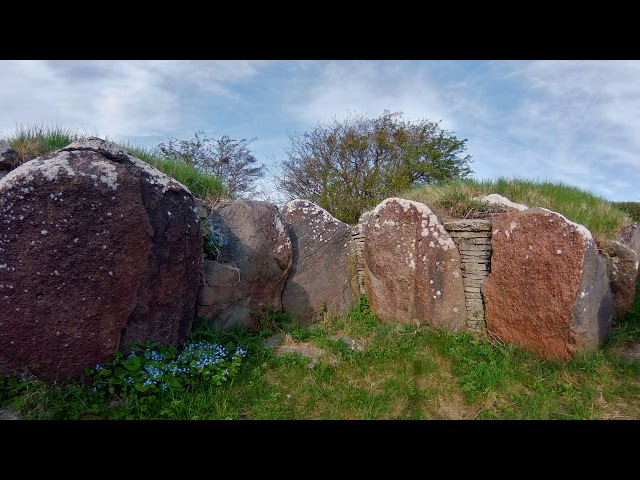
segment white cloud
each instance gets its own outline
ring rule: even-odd
[[[52,61],[27,60],[23,61],[1,61],[0,66],[4,71],[0,78],[0,104],[5,105],[14,117],[3,115],[0,131],[6,133],[13,131],[17,125],[58,125],[111,137],[168,135],[183,124],[185,112],[182,103],[184,96],[200,98],[209,95],[219,95],[234,98],[231,86],[254,76],[262,62],[240,61],[143,61],[130,60]]]
[[[288,111],[308,126],[329,122],[334,118],[340,119],[350,114],[361,114],[371,117],[377,117],[387,110],[394,112],[402,111],[405,119],[415,121],[426,119],[434,121],[442,120],[441,127],[450,130],[454,127],[444,100],[430,80],[426,69],[414,68],[416,63],[405,61],[333,61],[322,62],[312,65],[308,62],[298,67],[306,70],[313,69],[312,79],[307,83],[293,83],[289,85],[288,100]]]

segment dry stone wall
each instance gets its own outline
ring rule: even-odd
[[[468,220],[463,219],[445,222],[444,227],[456,244],[460,253],[462,277],[464,288],[464,293],[467,312],[467,329],[482,336],[486,333],[485,324],[485,309],[481,291],[481,287],[490,272],[491,256],[492,251],[491,242],[491,221],[478,219]]]
[[[366,235],[365,230],[366,224],[371,213],[370,211],[362,214],[359,219],[358,223],[352,228],[352,243],[356,260],[357,280],[360,294],[363,295],[366,293],[364,284],[365,274],[364,249],[365,245],[365,239]]]

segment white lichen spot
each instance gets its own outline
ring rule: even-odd
[[[41,229],[41,234],[44,235],[45,235],[49,232],[47,230],[43,229],[42,231]]]
[[[556,254],[561,254],[562,252],[562,250],[561,249],[557,249]]]
[[[586,294],[585,291],[581,291],[580,294],[580,298],[584,298]]]
[[[454,307],[453,310],[453,312],[458,313],[459,309],[456,307]]]
[[[429,280],[429,283],[432,284],[434,283],[433,280]]]
[[[169,211],[167,212],[168,216],[171,216],[173,214]]]
[[[439,289],[437,292],[436,290],[436,295],[439,296],[441,296],[441,292]]]

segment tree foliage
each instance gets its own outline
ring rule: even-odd
[[[286,151],[286,159],[281,163],[282,173],[278,180],[279,187],[291,198],[303,198],[313,201],[339,219],[347,223],[356,223],[362,212],[388,197],[396,196],[413,186],[466,177],[472,173],[469,166],[472,157],[464,155],[466,139],[462,141],[439,127],[439,123],[426,120],[413,123],[402,119],[402,113],[385,111],[380,117],[371,120],[361,115],[348,117],[342,121],[334,119],[332,123],[318,126],[312,131],[296,136],[290,136],[291,146]]]
[[[167,142],[159,144],[157,148],[162,156],[182,161],[193,166],[204,173],[217,177],[223,182],[230,197],[250,196],[252,192],[253,183],[264,175],[264,165],[256,166],[257,160],[247,146],[256,139],[249,141],[245,139],[235,140],[226,135],[218,139],[210,139],[202,132],[196,132],[193,139],[187,140],[172,139]]]

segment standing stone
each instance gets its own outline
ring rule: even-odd
[[[638,276],[638,256],[632,249],[619,242],[607,240],[604,244],[602,254],[606,262],[609,279],[613,297],[614,312],[613,317],[616,319],[623,319],[630,310],[633,304],[636,293],[636,284]]]
[[[111,143],[94,137],[72,143],[68,147],[30,161],[16,168],[0,181],[0,363],[0,371],[9,373],[27,368],[41,378],[54,379],[80,374],[87,368],[106,361],[119,349],[125,351],[131,342],[176,343],[184,338],[192,326],[195,310],[195,301],[202,263],[202,240],[193,196],[184,186]]]
[[[432,326],[456,331],[464,330],[466,322],[465,296],[460,267],[460,256],[455,244],[435,214],[425,204],[398,198],[388,198],[381,203],[371,212],[366,229],[365,256],[365,289],[372,311],[384,320],[405,323],[429,321]]]
[[[221,247],[221,261],[205,260],[204,273],[198,293],[197,308],[197,315],[215,328],[224,330],[236,327],[256,327],[260,318],[255,315],[260,312],[282,312],[282,293],[292,264],[293,252],[290,238],[281,215],[276,206],[264,201],[238,200],[226,200],[217,204],[209,216],[210,220],[218,224],[227,244]]]
[[[357,302],[359,295],[357,281],[355,249],[352,244],[351,227],[333,217],[325,210],[310,201],[298,199],[290,202],[283,209],[282,216],[288,227],[293,249],[293,259],[292,268],[284,288],[282,299],[284,311],[292,314],[303,324],[313,323],[321,319],[321,315],[341,316],[347,313]]]
[[[482,288],[486,307],[487,331],[505,342],[519,345],[545,358],[567,359],[581,353],[592,353],[603,343],[610,329],[613,305],[605,261],[599,256],[591,233],[583,226],[570,221],[560,214],[540,207],[498,216],[493,221],[491,271]]]
[[[635,222],[622,228],[617,232],[615,240],[632,249],[640,259],[640,222]]]

